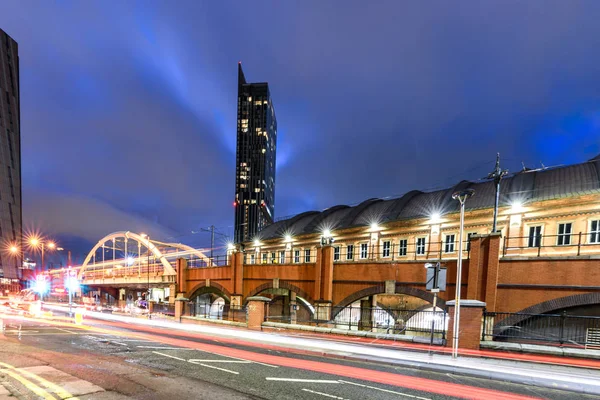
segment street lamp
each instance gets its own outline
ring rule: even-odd
[[[147,284],[146,301],[146,305],[148,312],[148,317],[150,317],[149,309],[150,301],[149,303],[150,296],[150,292],[149,271],[150,249],[150,236],[144,233],[140,234],[141,237],[146,239],[147,241],[146,245],[147,249]]]
[[[459,329],[460,311],[460,304],[462,272],[462,251],[463,239],[462,241],[464,226],[464,213],[466,200],[474,195],[475,191],[472,189],[466,189],[466,190],[455,192],[452,197],[460,202],[460,218],[459,241],[456,284],[455,305],[455,311],[453,327],[452,359],[456,359],[458,355]]]
[[[45,267],[44,260],[45,251],[46,247],[50,250],[63,250],[63,248],[57,247],[55,243],[51,241],[46,242],[46,241],[36,237],[31,237],[28,241],[30,247],[35,249],[40,248],[41,250],[41,263],[39,272],[43,272]]]

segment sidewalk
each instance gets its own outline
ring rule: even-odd
[[[253,331],[236,327],[223,327],[208,325],[183,324],[164,320],[147,320],[107,314],[94,314],[91,318],[98,320],[116,321],[145,326],[166,328],[171,330],[217,336],[221,342],[239,344],[240,339],[246,341],[248,345],[256,347],[269,347],[274,346],[298,352],[309,353],[348,359],[383,363],[444,373],[450,373],[536,386],[580,392],[600,396],[600,361],[587,360],[587,366],[570,366],[565,364],[565,358],[544,356],[543,362],[535,359],[519,360],[489,358],[479,353],[477,357],[462,355],[455,359],[447,354],[431,354],[412,348],[403,348],[360,343],[351,343],[331,337],[326,338],[302,337],[280,332],[276,333]]]

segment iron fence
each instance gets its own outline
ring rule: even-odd
[[[491,340],[524,343],[538,343],[580,347],[596,346],[600,347],[600,317],[588,316],[579,316],[569,315],[564,312],[560,314],[498,313],[484,311],[483,315],[484,319],[482,334],[482,340]]]
[[[155,314],[161,314],[171,316],[175,316],[175,306],[174,304],[162,303],[156,303],[152,304],[152,313]]]
[[[334,262],[338,263],[343,262],[356,262],[379,261],[383,262],[424,259],[455,259],[458,255],[458,241],[439,241],[431,242],[427,240],[423,241],[414,240],[410,242],[404,239],[399,241],[389,241],[383,240],[378,244],[365,243],[349,244],[333,244],[333,253]],[[466,239],[463,243],[463,253],[468,259],[470,255],[470,244]]]
[[[227,266],[229,263],[230,256],[225,254],[223,255],[216,255],[212,257],[206,257],[205,259],[201,258],[193,257],[187,257],[188,263],[188,268],[199,268],[214,267],[218,267]]]
[[[533,256],[574,255],[578,256],[588,253],[598,253],[600,250],[600,233],[596,232],[586,232],[546,235],[533,230],[529,236],[508,236],[504,237],[502,256],[522,255]]]
[[[317,253],[316,249],[313,248],[309,249],[297,249],[287,250],[267,251],[244,254],[244,264],[255,265],[264,265],[281,264],[285,265],[294,264],[307,264],[316,263],[317,257]]]
[[[202,318],[223,320],[241,322],[246,322],[246,308],[244,307],[233,309],[227,304],[214,304],[191,302],[187,302],[184,315],[187,316]]]
[[[445,339],[448,321],[448,316],[445,310],[411,310],[376,307],[341,307],[321,306],[316,309],[314,314],[298,312],[295,316],[291,316],[289,312],[266,316],[266,321],[315,325],[326,325],[333,326],[339,329],[376,331],[391,334],[431,334],[432,328],[436,337]],[[326,315],[329,319],[320,319]]]

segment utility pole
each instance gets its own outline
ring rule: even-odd
[[[495,202],[494,207],[493,222],[492,233],[496,232],[497,226],[497,218],[499,202],[500,187],[500,183],[503,177],[508,174],[508,169],[502,170],[500,168],[500,157],[498,152],[496,161],[495,168],[492,172],[488,174],[487,179],[493,179],[495,184]]]

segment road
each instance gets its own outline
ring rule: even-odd
[[[361,362],[297,352],[284,352],[274,347],[183,332],[174,333],[162,328],[149,328],[128,324],[86,318],[85,325],[80,327],[55,321],[19,319],[4,317],[5,331],[0,338],[0,399],[39,398],[119,399],[124,398],[147,399],[334,399],[342,400],[377,399],[448,399],[461,398],[494,399],[543,398],[552,399],[591,399],[596,397],[555,390],[375,363]]]

